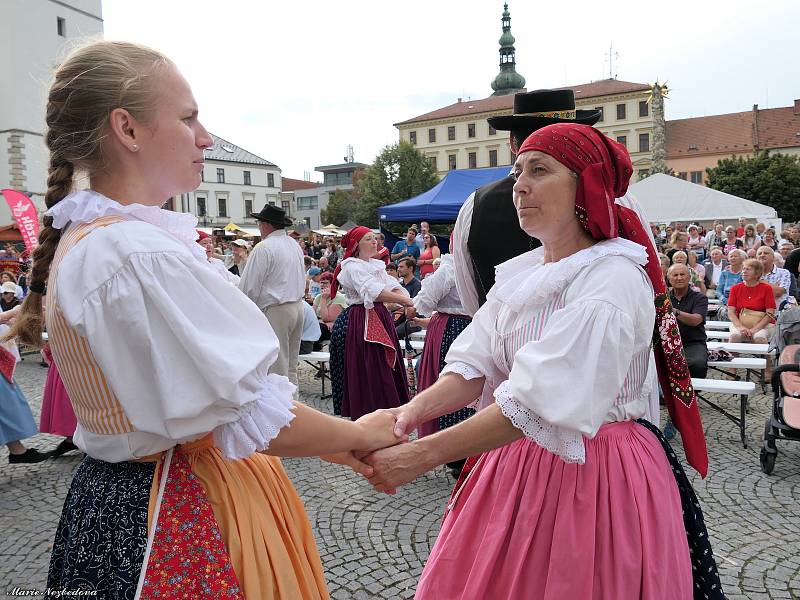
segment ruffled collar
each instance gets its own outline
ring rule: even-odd
[[[599,259],[609,256],[621,256],[629,259],[640,265],[647,264],[647,255],[645,247],[623,238],[614,238],[601,241],[587,248],[556,262],[544,263],[544,249],[540,247],[503,263],[496,268],[496,283],[492,291],[495,297],[514,311],[519,312],[526,304],[543,304],[562,292],[584,268]]]
[[[118,216],[128,220],[136,220],[146,222],[165,231],[186,245],[193,255],[203,261],[207,260],[205,250],[196,243],[198,236],[196,229],[198,219],[190,214],[165,210],[158,207],[139,204],[123,205],[92,190],[82,190],[68,195],[44,214],[53,218],[53,228],[62,229],[71,223],[87,223],[105,216]]]

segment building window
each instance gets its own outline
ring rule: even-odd
[[[428,159],[429,162],[434,171],[438,171],[438,167],[437,158],[436,156],[429,156]]]
[[[639,135],[639,152],[650,152],[650,142],[649,133],[643,133]]]
[[[468,123],[468,138],[472,138],[476,137],[476,127],[474,123],[470,123],[469,125]]]
[[[197,216],[204,216],[207,214],[206,203],[206,197],[196,197],[197,207]]]
[[[604,108],[605,107],[601,106],[599,107],[595,107],[595,111],[596,110],[599,112],[600,116],[597,122],[599,123],[604,121]]]
[[[286,213],[288,216],[290,213],[290,202],[288,201],[282,200],[281,202],[281,206],[282,208]]]
[[[413,146],[417,144],[417,140],[416,131],[411,131],[409,134],[409,138],[410,142]]]
[[[243,181],[244,185],[251,185],[251,172],[245,170],[243,173]]]
[[[616,107],[617,116],[617,120],[622,120],[626,119],[626,105],[624,104],[618,104]]]
[[[698,184],[702,184],[703,180],[703,172],[701,171],[692,171],[690,174],[692,184],[693,183]]]
[[[218,198],[218,215],[221,217],[227,217],[227,198]]]
[[[681,172],[677,173],[676,177],[683,180],[687,180],[687,172]]]
[[[489,165],[490,167],[494,167],[498,166],[498,157],[497,150],[489,150]]]
[[[470,169],[474,169],[477,168],[477,153],[475,152],[469,152],[468,155],[468,164]]]
[[[428,135],[429,143],[435,143],[436,141],[436,128],[432,128],[428,130]]]
[[[449,165],[449,169],[452,170],[456,169],[456,155],[451,153],[448,157]]]
[[[217,168],[217,182],[220,183],[225,183],[225,176],[224,169],[222,168]]]
[[[625,135],[621,136],[617,136],[616,141],[621,144],[627,148],[627,136],[623,136]]]
[[[647,117],[649,114],[649,105],[647,101],[640,101],[639,104],[639,116],[642,117]]]
[[[310,197],[301,197],[297,198],[297,210],[314,210],[318,208],[318,196],[312,196]]]
[[[267,183],[268,187],[275,187],[274,173],[267,173]]]
[[[250,218],[251,213],[253,213],[253,199],[248,197],[244,199],[244,213],[245,218]]]
[[[455,126],[448,126],[448,141],[451,141],[455,140]]]
[[[201,173],[201,181],[203,182],[205,181],[204,174],[204,169],[202,169],[200,175]]]
[[[489,125],[489,135],[496,135],[497,131],[493,126]]]
[[[57,17],[57,34],[62,37],[66,37],[66,22],[65,18],[61,17]]]
[[[352,179],[353,171],[344,171],[346,172],[332,173],[325,173],[324,178],[324,186],[352,185]]]

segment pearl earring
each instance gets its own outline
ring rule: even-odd
[[[139,146],[137,144],[133,144],[131,148],[131,149],[133,152],[137,152],[139,150]]]

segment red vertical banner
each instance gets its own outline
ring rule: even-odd
[[[3,189],[2,193],[5,198],[17,225],[21,233],[26,248],[31,254],[38,244],[39,224],[37,211],[33,202],[29,197],[22,193],[11,189]]]

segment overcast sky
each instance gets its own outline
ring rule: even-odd
[[[246,0],[102,0],[105,38],[141,42],[163,51],[175,61],[192,86],[204,125],[212,132],[280,166],[284,176],[301,178],[317,166],[341,162],[350,143],[357,161],[370,162],[381,148],[399,139],[392,124],[455,102],[458,97],[477,99],[491,95],[490,83],[499,70],[498,42],[503,2],[492,0],[441,0],[367,1],[296,0],[289,2]],[[789,106],[800,94],[798,55],[800,3],[794,0],[674,0],[665,3],[630,0],[607,2],[510,0],[509,7],[516,44],[517,71],[526,78],[528,90],[579,84],[609,77],[608,47],[614,45],[614,74],[621,80],[650,83],[657,79],[668,82],[667,119],[745,111],[757,103],[761,107]]]

